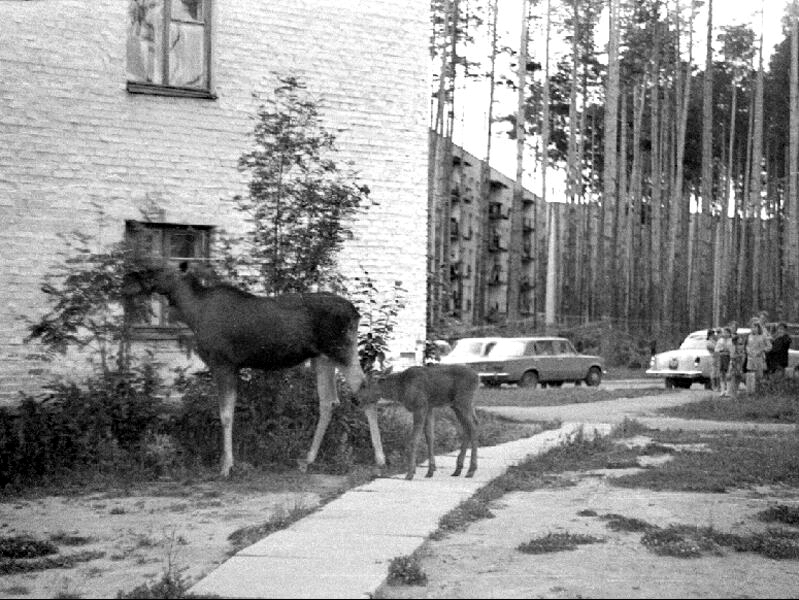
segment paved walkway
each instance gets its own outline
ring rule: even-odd
[[[456,452],[436,457],[438,471],[433,478],[425,478],[426,467],[420,466],[413,481],[405,481],[403,477],[381,478],[351,490],[286,529],[274,533],[238,553],[190,589],[193,594],[211,594],[229,598],[368,598],[386,578],[391,558],[412,553],[438,526],[439,519],[490,481],[504,473],[508,467],[565,442],[579,431],[580,425],[572,424],[527,438],[479,450],[479,467],[473,478],[449,476],[454,469]],[[609,433],[611,425],[593,425],[583,431],[588,435]]]

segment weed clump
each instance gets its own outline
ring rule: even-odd
[[[778,522],[793,526],[799,526],[799,506],[791,506],[780,504],[767,509],[758,513],[758,517],[761,521],[770,522]]]
[[[579,545],[598,543],[604,542],[603,539],[588,535],[567,533],[549,533],[546,535],[521,544],[516,549],[527,554],[540,554],[564,551],[569,551],[576,550]]]
[[[43,540],[38,540],[28,536],[0,537],[0,558],[9,559],[36,558],[58,553],[58,549],[52,542]]]
[[[426,575],[421,566],[418,559],[415,555],[405,555],[393,558],[389,565],[389,569],[387,581],[389,585],[426,585],[428,580]]]
[[[626,517],[622,515],[614,513],[602,515],[601,519],[606,520],[608,528],[614,531],[635,532],[641,532],[656,529],[657,527],[645,521],[635,518]]]

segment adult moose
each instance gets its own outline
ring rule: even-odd
[[[256,296],[227,284],[205,285],[195,271],[183,262],[178,270],[166,265],[149,263],[138,265],[127,274],[122,293],[127,296],[156,293],[164,295],[177,310],[180,318],[194,333],[197,353],[209,368],[217,383],[220,417],[223,429],[223,455],[221,472],[226,478],[233,466],[232,432],[239,369],[246,367],[268,370],[277,370],[297,365],[311,358],[315,366],[320,412],[312,443],[302,468],[314,462],[332,414],[333,406],[338,403],[335,369],[340,369],[353,392],[357,392],[364,381],[357,350],[358,312],[348,300],[330,293],[295,293],[269,297]],[[369,424],[376,463],[382,467],[385,462],[378,426],[376,407],[372,404],[364,407]]]

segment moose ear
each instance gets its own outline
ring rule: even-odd
[[[182,273],[186,273],[188,270],[189,265],[187,261],[182,261],[179,265],[179,269]]]

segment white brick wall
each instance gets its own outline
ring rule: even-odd
[[[339,160],[352,162],[377,203],[355,227],[356,236],[341,256],[343,271],[357,275],[359,262],[387,289],[394,280],[402,280],[410,299],[401,316],[393,351],[413,351],[416,340],[424,337],[425,284],[428,75],[428,1],[377,0],[218,0],[214,3],[213,66],[215,101],[128,94],[125,89],[126,0],[12,0],[0,2],[0,387],[0,398],[14,397],[16,390],[36,390],[42,378],[28,372],[41,366],[24,356],[33,349],[21,344],[26,331],[18,315],[40,316],[46,306],[38,285],[64,246],[56,234],[76,229],[110,243],[121,239],[125,219],[141,219],[141,209],[154,203],[164,210],[166,222],[216,225],[234,230],[238,219],[230,199],[243,189],[244,177],[235,169],[238,156],[249,147],[248,137],[256,104],[251,93],[270,94],[277,73],[301,75],[322,103],[325,120],[338,133]],[[106,217],[100,222],[96,205],[102,206]]]

